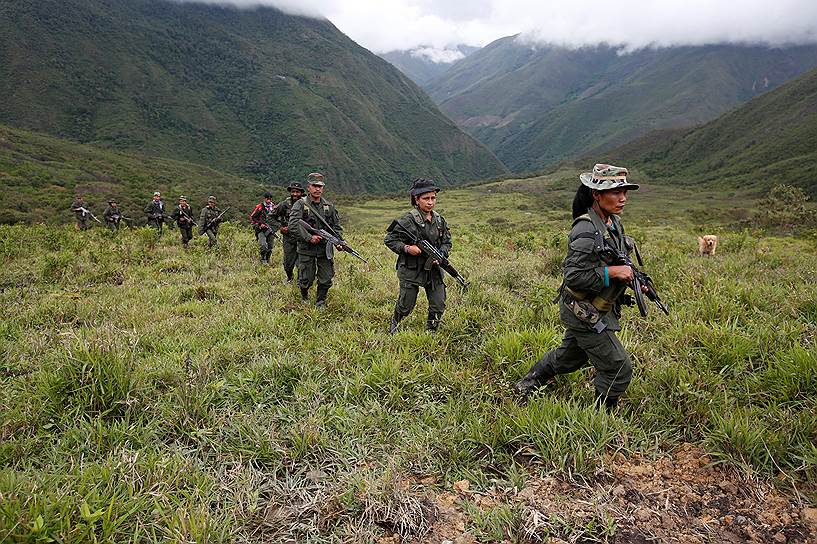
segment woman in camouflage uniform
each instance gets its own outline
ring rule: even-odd
[[[452,246],[450,231],[444,218],[433,209],[436,204],[436,196],[439,189],[432,180],[418,179],[413,182],[410,193],[413,209],[391,224],[384,240],[385,245],[399,256],[396,265],[398,278],[400,283],[400,290],[389,329],[390,333],[395,332],[400,321],[411,313],[415,305],[420,286],[424,288],[428,301],[427,329],[433,331],[437,329],[444,311],[446,294],[442,271],[435,261],[431,262],[413,242],[420,238],[426,239],[447,258]]]
[[[559,374],[571,373],[589,364],[595,368],[594,382],[597,405],[612,410],[629,385],[632,375],[632,365],[628,355],[615,333],[621,329],[618,321],[623,292],[634,277],[630,266],[612,266],[605,262],[604,248],[609,247],[629,253],[632,245],[626,238],[619,216],[626,202],[628,190],[637,190],[639,185],[627,182],[627,169],[603,164],[596,164],[592,172],[580,175],[581,184],[573,201],[573,226],[569,236],[568,252],[563,264],[564,279],[560,292],[560,319],[567,329],[562,342],[558,348],[543,355],[515,387],[516,392],[525,399],[536,389]]]

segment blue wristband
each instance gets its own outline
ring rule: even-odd
[[[604,287],[608,287],[609,285],[609,270],[607,266],[605,266],[604,269]]]

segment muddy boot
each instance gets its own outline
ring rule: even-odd
[[[426,328],[429,331],[436,331],[439,327],[441,321],[442,313],[440,312],[428,312]]]
[[[316,303],[316,308],[324,308],[326,304],[326,299],[328,294],[329,288],[325,286],[317,286]]]
[[[520,400],[524,401],[539,387],[554,378],[555,375],[545,363],[540,359],[529,371],[524,377],[515,384],[514,391]]]
[[[303,302],[308,302],[309,298],[309,289],[307,288],[300,288],[301,300]]]

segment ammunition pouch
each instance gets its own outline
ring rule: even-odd
[[[566,287],[563,299],[566,305],[575,316],[582,322],[588,325],[600,333],[606,328],[606,324],[602,320],[602,314],[590,301],[582,299],[577,299],[573,294],[574,292],[582,296],[584,294],[576,292]]]

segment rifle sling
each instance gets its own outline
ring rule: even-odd
[[[315,209],[312,204],[307,197],[303,197],[305,198],[305,204],[311,209],[313,213],[326,228],[336,237],[340,240],[343,240],[341,236],[338,235],[336,231],[332,228],[324,218],[322,213]]]
[[[424,229],[417,229],[418,233],[415,239],[425,241],[442,255],[440,248],[436,247],[434,243],[426,237]],[[407,234],[412,235],[405,227],[398,222],[397,221],[397,225]]]

